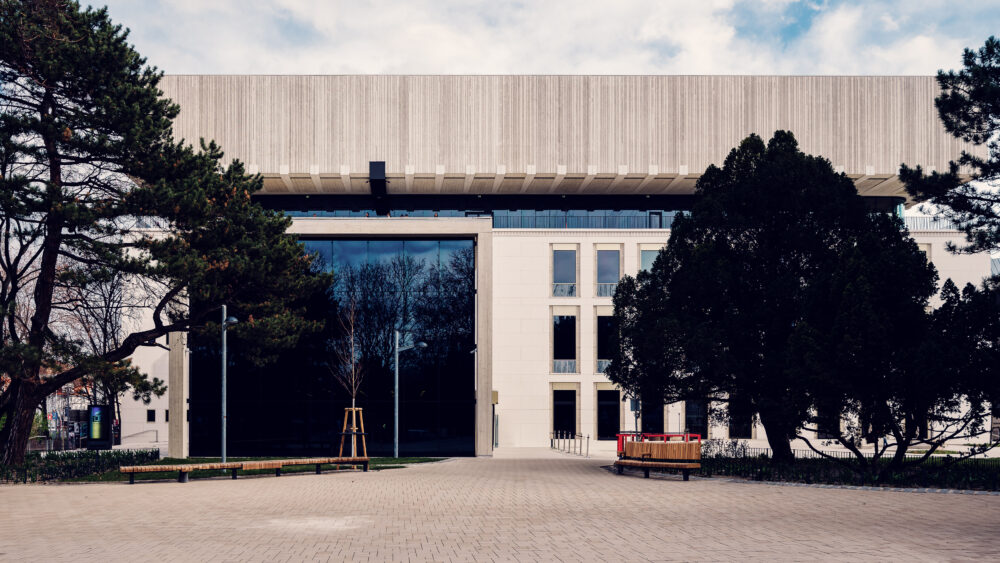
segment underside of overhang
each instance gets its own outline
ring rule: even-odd
[[[560,194],[613,195],[617,194],[684,195],[693,194],[700,174],[686,172],[634,174],[624,173],[560,173],[509,174],[455,173],[387,175],[386,194],[400,194]],[[368,174],[314,173],[263,173],[263,194],[371,194]],[[847,174],[855,183],[859,194],[865,196],[895,197],[908,198],[904,187],[896,173]]]

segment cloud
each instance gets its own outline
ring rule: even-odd
[[[170,73],[334,74],[338,73],[461,74],[926,74],[959,65],[962,47],[978,47],[1000,24],[1000,0],[961,3],[923,0],[828,1],[784,0],[551,0],[532,2],[509,0],[316,1],[304,0],[175,0],[171,1],[109,0],[111,18],[132,29],[131,39],[151,63]]]

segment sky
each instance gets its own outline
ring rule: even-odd
[[[1000,34],[1000,0],[963,1],[899,0],[700,0],[562,0],[528,1],[494,0],[326,1],[286,0],[108,0],[111,19],[131,29],[130,39],[151,64],[170,74],[818,74],[933,74],[939,69],[959,68],[963,47],[979,48],[990,34]]]

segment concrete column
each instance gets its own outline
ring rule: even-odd
[[[174,458],[188,458],[188,425],[187,416],[188,406],[187,402],[188,394],[188,367],[186,349],[186,332],[174,332],[169,334],[168,379],[168,407],[172,415],[168,424],[168,456]]]
[[[476,426],[475,451],[478,456],[493,455],[493,418],[492,393],[493,389],[492,358],[493,252],[493,235],[490,227],[478,232],[476,247],[477,316],[476,383],[476,409],[475,422]]]

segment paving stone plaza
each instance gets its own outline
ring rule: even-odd
[[[1000,558],[1000,497],[987,495],[893,492],[749,484],[720,479],[643,478],[614,475],[604,468],[611,460],[581,458],[543,449],[499,449],[493,458],[462,458],[392,470],[354,473],[200,480],[133,484],[27,485],[0,487],[0,561],[128,560],[133,561],[565,561],[605,560],[628,561],[773,559],[955,560]]]

